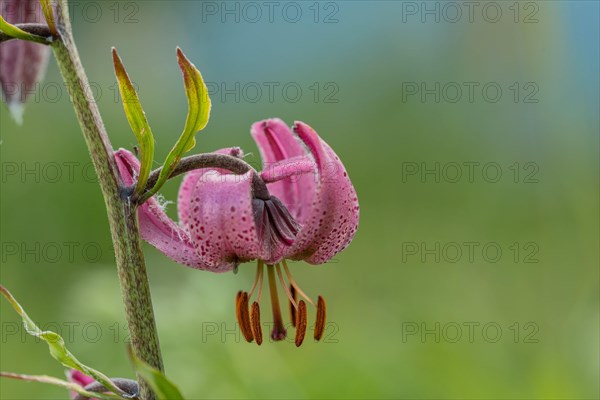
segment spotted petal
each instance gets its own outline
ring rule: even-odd
[[[261,189],[263,184],[254,170],[242,175],[236,175],[222,169],[206,168],[192,171],[185,176],[180,189],[178,202],[180,224],[190,235],[199,256],[204,264],[213,265],[228,263],[239,263],[258,258],[270,264],[280,262],[294,243],[300,227],[280,200]],[[242,154],[239,148],[218,150],[216,153],[238,156]]]
[[[180,208],[180,221],[185,230],[189,232],[191,240],[201,261],[211,268],[218,268],[222,265],[228,265],[233,266],[245,261],[258,258],[263,259],[267,256],[258,238],[254,217],[252,193],[251,188],[253,176],[253,170],[243,175],[235,175],[221,170],[211,169],[202,169],[194,171],[185,177],[180,190],[179,200]]]
[[[291,252],[290,258],[297,259],[302,259],[312,264],[320,264],[330,260],[333,256],[347,247],[352,240],[357,230],[359,219],[359,207],[356,192],[340,159],[326,142],[322,140],[314,130],[306,124],[301,122],[295,122],[294,130],[307,147],[314,158],[317,167],[318,179],[314,194],[312,204],[304,204],[309,210],[309,214],[304,216],[300,221],[303,227]]]
[[[185,226],[190,219],[190,211],[189,207],[192,197],[192,193],[200,177],[209,170],[207,169],[196,169],[185,174],[180,187],[178,197],[178,217],[181,225]],[[242,150],[238,147],[234,147],[232,148],[226,148],[215,151],[214,154],[225,154],[241,158],[244,154]],[[221,169],[214,169],[223,174],[227,174],[228,171]]]
[[[217,272],[233,268],[233,265],[205,265],[198,256],[187,232],[168,217],[153,196],[138,208],[138,213],[140,230],[142,238],[170,258],[179,263],[198,269],[209,270]],[[139,161],[132,153],[124,149],[120,149],[114,154],[120,174],[124,184],[128,186],[134,185],[140,166]]]

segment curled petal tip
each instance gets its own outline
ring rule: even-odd
[[[295,247],[296,253],[292,258],[303,259],[312,264],[321,264],[326,262],[346,247],[351,242],[358,227],[359,215],[358,201],[356,192],[345,168],[340,159],[327,143],[321,139],[315,130],[304,122],[295,121],[294,130],[313,156],[317,166],[318,181],[309,215],[305,219],[300,221],[306,227],[300,233],[298,241]]]
[[[23,103],[21,103],[16,101],[12,101],[8,103],[8,108],[11,115],[11,116],[14,120],[19,126],[23,125],[24,106]]]

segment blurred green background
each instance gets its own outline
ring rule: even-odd
[[[252,122],[269,117],[308,121],[342,158],[359,194],[361,225],[352,245],[327,265],[315,267],[299,263],[290,266],[306,292],[327,298],[329,325],[322,343],[307,340],[300,349],[288,343],[246,344],[235,327],[234,302],[236,290],[249,288],[254,274],[253,264],[241,265],[239,274],[216,275],[179,266],[145,244],[153,297],[166,371],[189,398],[449,398],[598,399],[599,353],[599,54],[598,5],[597,1],[480,2],[471,10],[462,2],[335,1],[321,2],[80,1],[73,3],[72,16],[80,53],[114,146],[131,148],[135,142],[118,101],[109,48],[116,45],[138,91],[157,140],[157,159],[162,161],[183,127],[187,107],[174,49],[180,45],[212,86],[213,110],[209,126],[198,138],[198,153],[237,144],[259,161],[248,130]],[[51,58],[47,76],[27,106],[24,126],[15,125],[4,106],[0,110],[2,280],[43,328],[59,331],[78,358],[112,376],[133,376],[125,354],[126,329],[105,211],[79,127],[55,63]],[[13,311],[1,301],[0,370],[61,376],[64,370],[48,356],[46,346],[26,337]],[[1,399],[66,398],[65,391],[41,385],[1,380]],[[172,182],[162,191],[166,199],[175,201],[179,182]],[[266,301],[263,321],[271,320]],[[176,216],[174,203],[167,211]]]

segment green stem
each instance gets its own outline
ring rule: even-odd
[[[74,42],[68,13],[67,0],[60,0],[57,5],[56,19],[59,38],[52,43],[54,54],[67,87],[96,171],[104,198],[109,221],[121,288],[133,350],[138,357],[150,365],[162,371],[163,368],[143,253],[141,248],[136,209],[125,196],[121,196],[123,186],[114,159],[113,150],[95,102]],[[141,399],[150,400],[155,396],[138,374]]]

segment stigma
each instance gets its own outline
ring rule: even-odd
[[[257,263],[256,276],[250,292],[238,291],[236,298],[236,316],[242,334],[247,342],[255,341],[260,346],[263,341],[260,307],[263,289],[264,273],[266,269],[269,288],[273,320],[273,327],[270,333],[270,337],[274,342],[287,339],[287,330],[283,320],[278,292],[278,282],[287,296],[290,311],[291,327],[295,328],[294,343],[298,347],[303,343],[307,329],[307,302],[316,309],[316,319],[313,338],[318,341],[322,338],[325,326],[326,316],[326,308],[324,298],[320,295],[316,303],[304,293],[293,278],[286,261],[272,265],[260,260]],[[253,295],[256,299],[250,304]],[[284,272],[288,282],[284,279]]]

